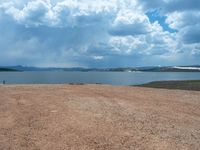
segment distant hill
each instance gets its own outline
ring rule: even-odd
[[[12,66],[0,67],[0,71],[74,71],[89,72],[93,71],[106,72],[134,72],[138,71],[145,72],[200,72],[200,65],[195,65],[191,66],[166,66],[162,67],[158,66],[142,67],[128,67],[110,68],[83,68],[79,67],[71,68],[61,68],[49,67],[45,68],[39,67],[35,67],[17,66]]]
[[[180,66],[176,67],[172,66],[173,67],[169,66],[171,67],[155,67],[144,69],[139,68],[138,70],[141,71],[156,72],[200,72],[200,67],[195,66],[197,67],[185,66]]]

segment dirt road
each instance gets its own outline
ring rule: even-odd
[[[156,89],[133,87],[118,87],[102,85],[56,85],[6,86],[1,85],[0,88],[0,150],[66,150],[117,150],[143,150],[145,149],[154,150],[158,149],[163,150],[185,149],[192,150],[196,150],[200,149],[200,92],[189,91],[171,90]]]

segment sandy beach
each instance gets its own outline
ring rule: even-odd
[[[0,85],[0,150],[79,150],[145,150],[172,150],[176,149],[185,150],[198,150],[200,147],[200,92],[193,91],[157,89],[138,87],[131,87],[100,85],[23,85],[19,86],[15,85]]]

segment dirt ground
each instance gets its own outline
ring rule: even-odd
[[[184,150],[200,150],[200,92],[191,91],[171,90],[157,89],[134,87],[119,87],[104,85],[27,85],[18,86],[14,85],[6,86],[1,85],[0,88],[0,150],[77,150],[146,150],[173,150],[177,149]]]

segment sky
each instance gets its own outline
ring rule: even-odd
[[[99,68],[112,67],[156,66],[189,65],[200,64],[200,0],[0,0],[0,66],[20,65],[27,66],[52,67],[95,67]]]

